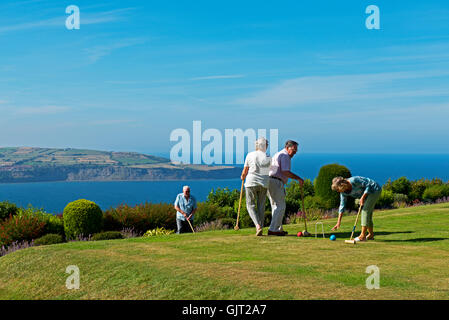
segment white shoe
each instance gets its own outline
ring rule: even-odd
[[[357,242],[363,242],[367,241],[366,238],[362,240],[358,237],[357,236],[354,240]]]

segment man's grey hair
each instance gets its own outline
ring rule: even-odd
[[[298,144],[297,142],[292,140],[288,140],[285,144],[285,148],[288,148],[296,146],[297,148]]]
[[[190,189],[190,186],[186,185],[184,186],[183,187],[183,191],[187,190],[185,189]]]
[[[258,150],[265,152],[267,149],[268,144],[268,140],[263,137],[261,137],[255,141],[255,149]]]

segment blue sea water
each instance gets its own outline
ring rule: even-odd
[[[178,193],[182,192],[182,187],[187,184],[191,186],[192,194],[200,201],[204,201],[211,189],[221,188],[240,189],[241,182],[237,176],[236,179],[228,180],[159,181],[104,182],[52,182],[9,184],[0,184],[0,201],[7,200],[22,206],[32,205],[44,209],[48,212],[55,213],[61,213],[68,202],[82,198],[92,200],[99,204],[103,210],[124,203],[131,205],[142,203],[146,201],[155,203],[164,202],[172,203]],[[436,177],[449,181],[449,154],[437,155],[381,155],[359,154],[304,154],[298,153],[292,160],[292,171],[303,177],[314,179],[322,165],[333,163],[337,163],[347,166],[353,175],[359,175],[369,177],[383,184],[390,178],[394,179],[404,176],[412,180],[423,178],[431,179]]]

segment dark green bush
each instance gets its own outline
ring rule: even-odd
[[[430,181],[422,179],[419,180],[411,182],[411,188],[408,197],[410,201],[416,201],[414,200],[422,201],[423,199],[423,194],[425,190],[429,185],[430,187]]]
[[[232,218],[237,215],[236,214],[234,211],[234,208],[230,206],[227,206],[219,208],[221,212],[221,215],[219,216],[226,218]],[[243,202],[243,199],[242,200]],[[242,204],[243,206],[243,203]]]
[[[240,190],[234,189],[235,190],[230,190],[227,188],[217,188],[216,190],[212,189],[210,193],[208,195],[206,202],[210,204],[215,204],[219,206],[220,207],[226,207],[224,206],[232,207],[234,206],[234,202],[239,200],[240,196]]]
[[[7,219],[11,216],[13,216],[17,214],[19,210],[19,208],[14,204],[7,201],[2,201],[4,202],[0,202],[0,221]]]
[[[85,236],[94,234],[102,230],[103,222],[103,213],[100,207],[95,203],[91,201],[82,199],[69,203],[65,208],[63,212],[63,221],[65,234],[67,239],[73,239],[80,235],[84,235]]]
[[[97,233],[92,236],[91,240],[94,241],[105,240],[122,239],[124,238],[120,231],[107,231],[105,232]]]
[[[210,222],[226,217],[225,212],[233,215],[234,212],[232,207],[224,207],[228,208],[224,210],[214,203],[202,202],[197,203],[197,210],[194,216],[194,224],[202,224],[206,222]],[[233,218],[230,215],[229,218]]]
[[[47,234],[35,240],[34,244],[37,246],[42,245],[50,245],[54,244],[63,243],[64,241],[63,237],[59,234]]]
[[[104,230],[109,231],[120,231],[125,228],[132,228],[137,232],[142,234],[149,230],[150,230],[162,227],[169,230],[176,229],[176,211],[172,204],[162,203],[158,204],[150,203],[145,203],[133,207],[126,205],[121,205],[116,208],[111,208],[104,212],[103,216],[104,224]]]
[[[65,235],[64,230],[64,226],[63,217],[61,216],[56,216],[51,214],[47,214],[45,221],[46,223],[45,229],[45,233],[51,233],[55,234],[55,233],[63,236]]]
[[[395,200],[393,191],[388,189],[382,189],[381,195],[375,205],[376,208],[391,208]]]
[[[411,182],[405,177],[400,177],[392,182],[391,185],[393,193],[400,194],[408,195],[410,193],[411,189]]]
[[[428,201],[435,201],[444,197],[448,197],[449,195],[449,185],[432,185],[425,190],[423,194],[423,200]]]
[[[340,202],[340,197],[339,193],[332,190],[331,187],[333,178],[340,176],[344,178],[348,178],[351,177],[351,173],[347,167],[337,164],[330,164],[322,166],[317,177],[315,181],[315,194],[323,200],[326,205],[326,209],[332,209],[338,207]],[[353,208],[353,204],[352,200],[348,199],[347,204],[347,209],[349,210]]]

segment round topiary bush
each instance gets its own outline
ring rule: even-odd
[[[322,166],[316,179],[315,180],[315,195],[321,198],[326,205],[326,209],[331,209],[335,208],[339,206],[340,198],[339,193],[332,190],[331,187],[333,178],[340,176],[344,178],[350,178],[351,174],[350,170],[344,166],[337,164],[331,164]],[[348,209],[353,205],[348,202],[347,207]]]
[[[82,199],[71,202],[64,209],[63,213],[64,231],[67,239],[75,239],[79,235],[88,236],[100,232],[102,228],[103,218],[103,214],[101,208],[95,203],[91,201]]]

